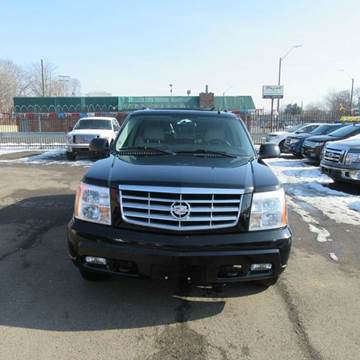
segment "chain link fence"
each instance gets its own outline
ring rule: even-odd
[[[264,142],[268,133],[276,131],[285,131],[297,125],[309,123],[333,123],[339,121],[339,114],[332,112],[327,112],[324,111],[320,112],[304,112],[301,114],[293,115],[281,113],[277,116],[274,116],[272,122],[270,114],[259,115],[255,114],[248,115],[244,117],[247,126],[251,134],[255,144],[260,144]]]
[[[29,150],[36,149],[62,149],[66,147],[66,134],[75,125],[81,114],[75,113],[61,113],[61,117],[56,113],[34,113],[10,114],[0,114],[0,148],[19,149]],[[299,115],[280,114],[271,121],[270,115],[243,114],[241,116],[248,128],[256,145],[265,142],[266,135],[272,131],[283,131],[300,124],[307,123],[332,123],[339,120],[338,114],[327,112],[305,112]],[[116,113],[97,113],[92,116],[111,116],[116,117],[121,125],[127,114],[126,112]]]

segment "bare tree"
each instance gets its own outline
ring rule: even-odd
[[[42,72],[41,63],[32,63],[26,71],[29,83],[29,91],[32,96],[51,96],[52,88],[55,76],[54,72],[56,67],[49,62],[45,60],[43,64],[43,70]],[[44,94],[43,89],[42,82],[44,79]]]
[[[53,64],[46,60],[43,63],[43,71],[41,68],[41,63],[34,63],[29,67],[27,71],[27,75],[29,80],[29,91],[32,96],[73,96],[80,95],[80,82],[78,79],[63,75],[59,75],[55,73],[56,68]],[[43,92],[43,80],[44,82],[44,95]]]
[[[27,80],[27,76],[23,70],[13,62],[9,60],[0,60],[0,112],[10,112],[12,108],[13,104],[13,96],[19,96],[26,95],[28,88],[29,84]]]
[[[337,114],[338,116],[351,114],[350,94],[350,90],[337,91],[339,92],[332,91],[327,95],[325,100],[327,108],[331,111]],[[352,106],[353,108],[359,105],[357,99],[360,93],[360,88],[354,90],[354,100]]]

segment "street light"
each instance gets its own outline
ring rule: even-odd
[[[278,85],[282,84],[281,83],[281,73],[282,63],[285,59],[294,49],[302,47],[302,45],[300,44],[296,45],[293,45],[283,56],[279,58],[279,62],[278,77]],[[281,99],[277,99],[277,112],[279,115],[280,100]]]
[[[339,69],[339,71],[343,72],[351,79],[351,83],[350,100],[350,115],[352,115],[352,109],[353,99],[354,83],[355,80],[354,77],[350,76],[344,69]]]
[[[173,84],[169,84],[170,90],[170,95],[172,98],[173,88]]]

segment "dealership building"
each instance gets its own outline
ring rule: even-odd
[[[72,127],[79,118],[89,116],[114,116],[121,122],[130,111],[147,108],[162,109],[176,108],[177,109],[215,109],[232,111],[238,114],[248,114],[255,111],[255,106],[251,96],[216,96],[207,90],[199,94],[199,96],[110,96],[58,97],[14,97],[14,103],[13,112],[17,122],[18,131],[67,131],[69,127]]]

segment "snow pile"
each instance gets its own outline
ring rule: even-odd
[[[331,219],[339,223],[343,223],[353,225],[360,225],[360,203],[358,196],[349,194],[342,191],[334,190],[329,187],[329,184],[333,183],[332,179],[321,173],[319,168],[308,164],[302,160],[295,160],[291,159],[287,160],[272,159],[267,161],[284,185],[286,190],[287,194],[304,204],[318,210]],[[298,206],[295,211],[299,212]]]
[[[320,242],[333,241],[330,237],[330,233],[324,228],[320,226],[319,221],[314,218],[308,211],[304,209],[304,203],[303,205],[302,203],[303,207],[297,202],[295,202],[290,198],[287,199],[289,205],[302,217],[304,221],[308,224],[309,230],[317,235],[317,241]]]
[[[70,161],[66,159],[65,152],[64,150],[50,150],[37,155],[15,159],[8,160],[0,159],[0,163],[25,163],[41,165],[59,165],[80,166],[84,166],[89,167],[94,163],[87,159],[82,159],[75,161]]]

